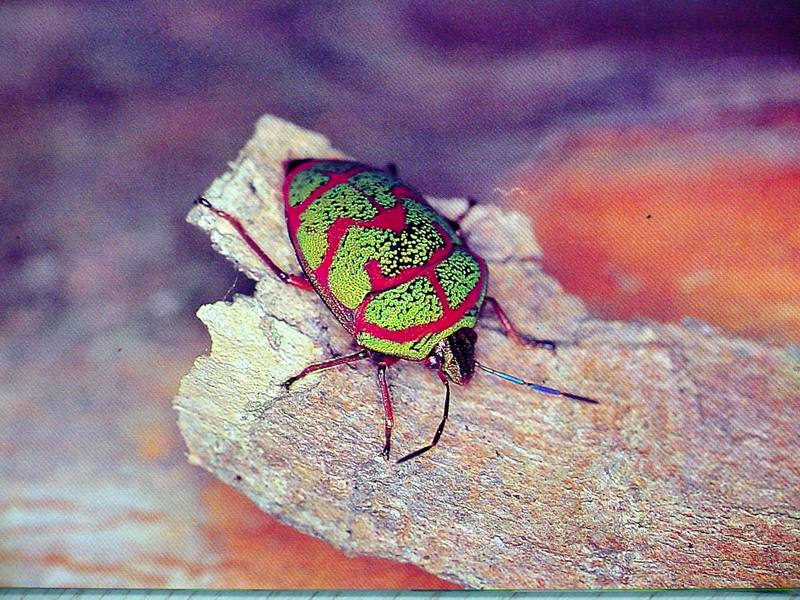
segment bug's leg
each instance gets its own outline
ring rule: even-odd
[[[459,237],[462,235],[461,224],[463,220],[471,210],[478,203],[473,197],[469,196],[467,198],[468,206],[459,216],[454,219],[446,219]]]
[[[369,351],[362,350],[356,353],[342,356],[310,365],[303,369],[301,372],[285,381],[283,385],[288,389],[296,381],[314,372],[327,369],[341,365],[366,359],[370,356]]]
[[[234,216],[224,211],[216,209],[208,200],[201,196],[194,202],[207,208],[232,225],[248,245],[259,257],[270,270],[283,282],[308,291],[313,291],[314,289],[309,282],[303,275],[289,274],[280,269],[259,246],[247,232],[241,222]]]
[[[446,392],[444,404],[443,415],[439,425],[430,444],[408,454],[397,461],[398,464],[417,457],[433,448],[438,443],[444,429],[448,416],[449,410],[450,388],[448,379],[439,371],[439,376],[445,384]]]
[[[485,299],[486,305],[491,305],[502,325],[506,336],[519,345],[528,345],[541,346],[550,350],[555,350],[556,346],[555,342],[548,340],[541,340],[524,336],[518,332],[509,318],[498,302],[494,297],[488,296]]]
[[[455,219],[456,224],[460,227],[460,225],[463,220],[471,210],[474,206],[478,204],[478,202],[475,198],[471,196],[467,196],[466,201],[467,199],[468,205],[464,212]]]
[[[396,164],[392,162],[388,163],[387,164],[385,170],[393,177],[397,177],[398,175],[398,169]]]
[[[388,365],[386,361],[382,361],[378,363],[377,379],[383,401],[384,409],[385,442],[382,454],[385,460],[389,459],[391,444],[391,438],[394,421],[392,400],[387,381],[386,372]]]

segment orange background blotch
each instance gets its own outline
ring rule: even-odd
[[[274,588],[339,589],[460,589],[457,585],[438,578],[414,566],[372,557],[351,557],[320,540],[288,527],[262,512],[247,498],[223,483],[214,481],[205,488],[202,494],[202,503],[212,523],[205,532],[209,543],[219,551],[225,563],[218,568],[219,580],[214,583],[222,587]]]
[[[769,144],[769,133],[761,130],[674,131],[641,128],[630,132],[599,132],[565,145],[564,160],[555,160],[548,168],[523,176],[516,185],[523,192],[506,200],[533,217],[536,234],[544,252],[544,267],[570,292],[583,298],[594,313],[606,318],[629,319],[640,317],[674,322],[688,315],[739,334],[783,342],[800,341],[800,165],[795,157],[782,157]],[[780,127],[780,134],[797,136],[800,126]]]

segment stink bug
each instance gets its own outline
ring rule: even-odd
[[[377,366],[377,380],[384,407],[384,458],[389,458],[394,417],[391,396],[386,376],[387,367],[402,359],[419,361],[435,371],[445,387],[444,413],[431,443],[397,460],[402,463],[431,449],[438,443],[448,417],[451,381],[460,385],[468,384],[476,368],[543,393],[594,403],[592,399],[532,383],[481,364],[475,358],[476,324],[483,305],[491,304],[507,335],[518,343],[526,344],[495,299],[487,295],[488,273],[486,262],[468,248],[460,233],[459,220],[451,221],[436,212],[417,191],[399,179],[393,166],[384,171],[351,161],[306,158],[286,161],[283,194],[287,226],[303,275],[289,274],[280,269],[254,241],[239,220],[202,197],[197,201],[231,224],[279,280],[308,291],[315,290],[360,348],[357,352],[308,366],[285,382],[286,387],[313,372],[370,358]],[[552,342],[532,340],[534,344],[553,346]]]

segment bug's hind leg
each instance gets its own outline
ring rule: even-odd
[[[513,340],[516,344],[525,346],[526,345],[540,346],[555,352],[556,346],[555,341],[547,340],[541,340],[525,336],[517,330],[497,300],[494,297],[488,296],[485,299],[485,305],[491,305],[501,324],[507,337]]]
[[[371,355],[367,350],[360,350],[359,352],[312,364],[304,368],[301,372],[285,381],[283,384],[287,389],[298,380],[314,372],[331,368],[341,365],[366,359]]]
[[[385,170],[393,177],[397,177],[398,175],[398,169],[396,164],[392,162],[390,162],[386,164]]]
[[[209,209],[215,214],[230,223],[248,245],[259,257],[270,270],[284,283],[309,291],[315,290],[303,275],[291,274],[287,273],[278,267],[247,232],[242,223],[235,217],[229,213],[215,208],[207,199],[201,196],[194,202]]]

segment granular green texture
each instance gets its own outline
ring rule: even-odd
[[[445,242],[440,232],[436,228],[430,218],[428,211],[421,210],[422,206],[416,201],[406,199],[402,202],[406,210],[406,225],[399,235],[393,233],[390,245],[385,248],[381,255],[374,257],[379,260],[382,274],[386,277],[393,277],[399,275],[404,269],[425,265],[437,249],[444,248]]]
[[[301,213],[300,218],[301,223],[297,231],[297,240],[303,255],[313,270],[317,268],[328,249],[328,233],[330,228],[338,218],[351,218],[359,220],[368,220],[377,216],[378,211],[368,198],[351,186],[346,184],[341,184],[331,188],[314,201]]]
[[[443,310],[432,283],[425,277],[419,277],[396,287],[375,294],[369,301],[364,314],[365,321],[372,323],[393,331],[398,331],[417,325],[427,324],[439,320],[443,315]]]
[[[292,207],[300,204],[308,198],[315,190],[329,182],[329,177],[312,169],[308,169],[300,172],[292,179],[289,190],[289,202]]]
[[[344,305],[353,308],[359,304],[371,287],[368,277],[364,271],[365,264],[370,260],[378,261],[381,274],[386,277],[395,277],[408,268],[425,265],[437,249],[443,248],[445,244],[440,233],[425,216],[425,213],[413,212],[413,216],[401,233],[385,229],[351,226],[334,257],[329,276],[331,290]],[[327,250],[327,241],[322,245],[317,243],[317,238],[305,233],[301,237],[302,226],[298,233],[298,240],[305,255],[304,241],[308,240],[309,255],[306,260],[312,265],[312,257],[319,257],[318,265]],[[340,216],[354,216],[357,212],[361,219],[377,210],[372,205],[367,209],[368,200],[359,197],[359,201],[349,209],[354,212]],[[307,231],[319,231],[329,227],[332,222],[329,218],[331,210],[309,217],[309,223],[320,224]],[[327,192],[310,206],[308,210],[315,209],[320,201],[327,196]],[[333,207],[333,211],[340,211],[344,209],[338,205]],[[417,202],[407,201],[407,205],[418,206]],[[348,186],[336,186],[331,191]]]
[[[321,265],[328,247],[328,240],[326,235],[317,231],[302,227],[297,230],[297,239],[303,255],[311,270],[315,270]]]
[[[351,309],[358,307],[365,297],[371,290],[371,282],[365,270],[365,266],[368,261],[381,256],[395,234],[388,230],[383,229],[352,226],[342,240],[332,262],[329,274],[329,288],[336,298],[345,306]]]
[[[435,267],[435,274],[445,292],[450,308],[454,309],[461,305],[466,298],[473,290],[480,280],[480,266],[477,260],[465,251],[457,248],[450,256]]]
[[[340,184],[329,189],[306,208],[300,216],[302,226],[322,232],[327,232],[336,220],[340,218],[351,218],[365,221],[377,217],[378,211],[366,196],[348,184]]]
[[[371,284],[364,268],[368,261],[377,259],[382,276],[388,277],[396,276],[409,267],[424,265],[438,247],[443,247],[443,241],[440,234],[431,227],[422,226],[415,229],[405,229],[399,235],[390,230],[386,229],[351,226],[341,243],[332,263],[329,278],[331,290],[344,305],[354,309],[371,289]]]
[[[423,360],[429,356],[436,344],[462,328],[474,328],[477,323],[475,312],[471,311],[454,325],[440,332],[426,334],[419,339],[406,342],[396,342],[382,339],[365,332],[358,333],[355,338],[361,346],[387,355],[396,356],[413,360]]]
[[[406,220],[409,225],[414,226],[427,226],[427,228],[433,229],[434,224],[438,224],[446,233],[450,237],[453,244],[458,246],[462,243],[460,239],[454,231],[449,221],[443,217],[429,206],[418,201],[407,198],[402,201],[406,210]]]
[[[363,171],[350,177],[349,182],[355,187],[367,195],[373,197],[378,204],[387,209],[395,206],[397,200],[396,196],[392,193],[392,187],[400,182],[395,178],[382,172],[373,170],[371,171]]]

